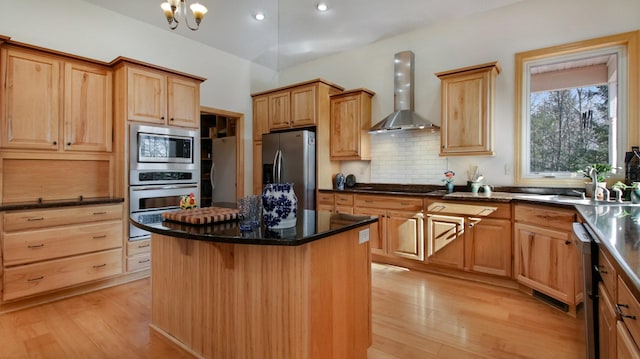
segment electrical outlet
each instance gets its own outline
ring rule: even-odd
[[[507,163],[505,163],[504,168],[504,174],[507,175],[511,175],[512,173],[512,169],[511,164]]]
[[[362,244],[369,241],[369,228],[362,230],[359,233],[359,244]]]

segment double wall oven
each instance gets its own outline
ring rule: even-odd
[[[157,222],[161,217],[162,212],[178,209],[181,196],[193,193],[199,199],[199,139],[197,131],[172,127],[165,127],[142,125],[130,125],[129,147],[130,151],[129,166],[129,196],[130,216],[139,223],[148,223]],[[130,224],[129,240],[139,240],[149,238],[149,233]]]

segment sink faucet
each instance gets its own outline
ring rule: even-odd
[[[615,194],[616,199],[615,200],[616,202],[621,203],[623,202],[622,197],[623,192],[622,191],[620,188],[613,188],[612,190]]]
[[[597,181],[597,172],[595,168],[587,165],[586,169],[587,173],[591,179],[592,180],[593,190],[593,196],[592,200],[597,201],[598,182]]]

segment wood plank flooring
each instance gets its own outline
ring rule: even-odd
[[[583,322],[518,291],[403,269],[391,266],[374,264],[372,272],[373,332],[373,344],[369,351],[368,359],[491,358],[584,358]],[[144,279],[123,285],[11,313],[0,315],[0,358],[191,358],[149,330],[150,314],[150,280]]]

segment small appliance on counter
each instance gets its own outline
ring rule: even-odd
[[[352,188],[355,186],[356,182],[356,178],[353,174],[349,174],[346,178],[345,183],[346,187],[351,188]]]

